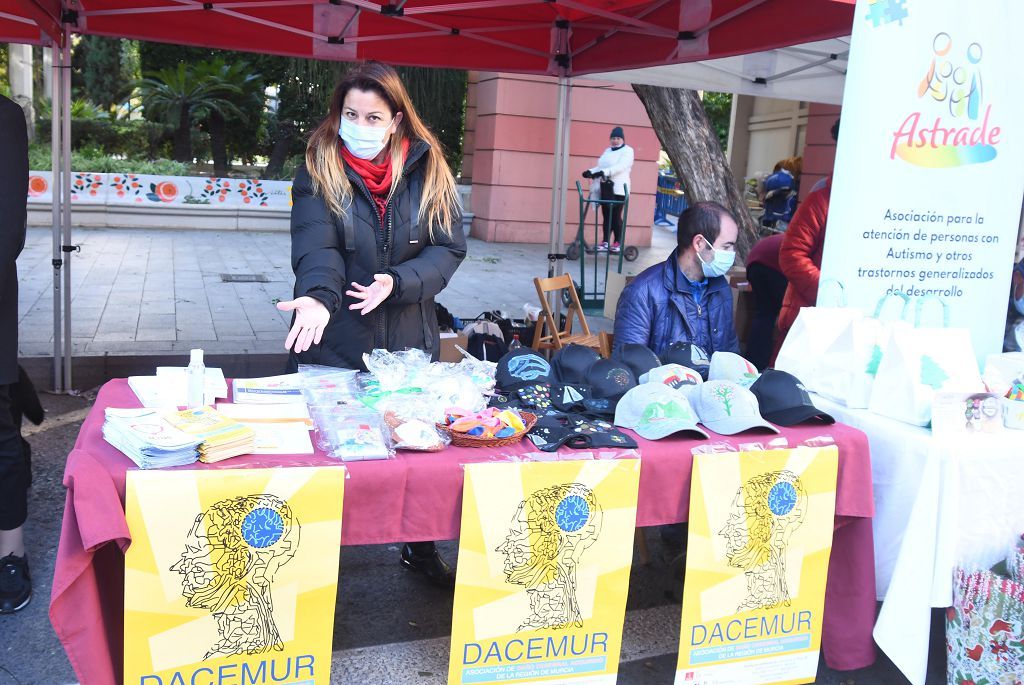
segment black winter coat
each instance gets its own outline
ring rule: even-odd
[[[27,125],[22,107],[0,94],[0,384],[12,384],[18,382],[18,278],[16,261],[24,246],[26,235],[26,205],[29,175]]]
[[[376,348],[398,351],[409,348],[423,349],[436,361],[439,355],[439,335],[433,298],[445,288],[466,254],[466,240],[459,220],[453,223],[450,239],[437,230],[433,238],[425,220],[419,219],[419,207],[425,175],[427,144],[419,140],[410,145],[402,176],[387,209],[383,228],[372,196],[357,173],[346,167],[347,176],[353,186],[353,201],[344,219],[332,215],[322,197],[314,195],[310,175],[304,166],[299,168],[292,187],[291,242],[296,297],[309,295],[324,303],[332,314],[321,342],[303,353],[291,353],[289,367],[293,370],[301,362],[363,370],[362,355]],[[348,307],[358,300],[345,295],[351,282],[370,285],[376,273],[390,273],[396,282],[391,296],[365,317]]]

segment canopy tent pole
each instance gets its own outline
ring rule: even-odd
[[[61,85],[63,96],[61,102],[61,114],[63,133],[61,141],[63,154],[61,162],[62,184],[64,195],[62,206],[63,219],[62,223],[63,235],[62,257],[64,258],[63,269],[63,391],[68,393],[72,387],[72,357],[73,353],[71,323],[71,263],[70,258],[72,225],[71,224],[71,67],[70,38],[63,41],[62,52]]]
[[[51,168],[52,248],[53,286],[53,391],[59,393],[62,389],[63,371],[62,367],[63,355],[61,314],[62,306],[61,269],[63,256],[61,249],[62,228],[61,193],[62,184],[61,161],[61,142],[62,132],[61,121],[63,109],[62,103],[63,97],[62,75],[63,51],[55,44],[52,50],[51,103]]]
[[[570,87],[569,78],[559,77],[557,88],[557,109],[555,131],[555,143],[553,169],[552,198],[549,240],[549,278],[561,274],[564,248],[565,191],[567,180],[566,175],[567,171],[569,140],[569,127]]]

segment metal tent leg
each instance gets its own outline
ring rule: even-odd
[[[562,274],[564,256],[560,257],[565,250],[564,232],[565,228],[567,180],[571,113],[571,84],[568,78],[560,77],[558,81],[558,93],[552,193],[552,203],[549,248],[549,277]]]
[[[61,248],[62,242],[62,175],[61,152],[63,98],[62,73],[63,51],[56,45],[52,48],[51,107],[51,126],[52,256],[53,278],[53,391],[60,392],[63,388],[63,352],[61,319],[62,305],[61,268],[63,257]]]
[[[70,36],[65,39],[62,51],[63,56],[61,74],[61,85],[63,96],[61,103],[63,132],[62,141],[62,164],[61,168],[64,199],[62,205],[63,219],[62,223],[63,233],[62,255],[63,261],[63,392],[70,392],[72,388],[72,362],[73,354],[71,322],[71,265],[70,254],[72,234],[71,215],[71,65]]]
[[[558,81],[558,99],[556,123],[556,133],[552,190],[552,205],[549,250],[549,277],[557,276],[563,273],[565,254],[565,242],[564,237],[565,227],[567,180],[571,111],[571,87],[570,78],[560,77]],[[562,305],[562,299],[551,294],[549,298],[549,305],[553,313],[556,326],[560,320]]]
[[[569,81],[566,77],[558,77],[558,113],[555,123],[555,161],[551,186],[551,228],[548,247],[550,255],[549,259],[548,276],[560,275],[562,271],[562,260],[558,256],[565,250],[565,242],[563,234],[565,227],[565,189],[568,167],[570,106]]]

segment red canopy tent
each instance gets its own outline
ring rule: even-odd
[[[848,34],[853,12],[847,3],[828,0],[397,0],[388,3],[371,0],[33,0],[0,0],[0,40],[37,39],[30,21],[54,39],[67,32],[334,60],[379,59],[388,63],[568,76],[736,55]]]
[[[853,19],[852,0],[191,0],[0,0],[0,41],[54,44],[53,145],[54,196],[54,389],[71,389],[70,272],[62,254],[72,249],[70,206],[62,194],[70,186],[70,34],[77,33],[340,61],[375,59],[395,64],[557,75],[560,85],[552,203],[550,252],[555,255],[564,248],[565,198],[569,111],[569,79],[573,76],[727,57],[848,35]],[[560,261],[553,259],[553,272],[561,269]],[[64,314],[61,327],[61,292]]]

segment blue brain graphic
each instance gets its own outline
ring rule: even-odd
[[[577,495],[570,495],[561,500],[557,506],[555,514],[555,520],[560,529],[566,532],[575,532],[583,528],[590,516],[590,508],[586,501],[581,497]]]
[[[550,366],[548,362],[540,356],[532,354],[527,354],[509,358],[508,365],[509,373],[515,378],[523,380],[530,381],[549,376],[550,372]]]
[[[797,494],[793,485],[788,482],[778,482],[770,490],[768,496],[768,502],[770,510],[777,516],[783,516],[790,513],[796,505],[797,499]]]
[[[273,545],[282,537],[284,530],[284,525],[281,515],[275,510],[265,507],[259,507],[247,514],[242,523],[241,530],[242,537],[251,548],[264,549]]]

